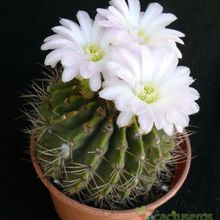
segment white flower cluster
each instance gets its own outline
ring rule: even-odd
[[[175,15],[167,13],[162,13],[163,9],[161,5],[157,3],[150,3],[145,12],[141,11],[139,0],[110,0],[110,6],[106,9],[99,9],[94,21],[85,11],[78,11],[77,16],[79,24],[66,19],[60,19],[60,25],[51,29],[55,34],[46,38],[41,48],[43,50],[52,50],[47,56],[45,60],[45,65],[55,66],[60,61],[64,68],[62,76],[63,82],[67,82],[76,77],[79,79],[88,79],[91,90],[99,92],[100,96],[104,99],[113,101],[117,109],[120,113],[117,120],[117,124],[121,127],[129,125],[133,117],[137,116],[142,132],[147,133],[151,131],[154,126],[158,130],[163,129],[168,135],[172,135],[174,131],[183,132],[183,129],[189,125],[189,115],[199,112],[199,107],[195,101],[199,99],[199,95],[197,91],[190,86],[193,82],[188,68],[183,66],[178,66],[178,59],[183,56],[175,44],[184,42],[179,38],[184,37],[184,34],[178,31],[166,28],[171,23],[177,19]]]

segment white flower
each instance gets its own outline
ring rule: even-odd
[[[175,15],[168,13],[162,13],[163,8],[160,4],[156,3],[151,3],[145,12],[141,12],[139,0],[128,0],[128,5],[125,0],[111,0],[110,2],[111,6],[107,9],[97,9],[98,13],[103,17],[102,21],[98,22],[103,26],[112,29],[114,29],[116,38],[116,43],[122,44],[126,47],[132,47],[131,42],[135,42],[135,45],[146,45],[151,48],[155,47],[175,52],[179,58],[183,57],[176,45],[176,42],[184,44],[180,37],[184,37],[185,35],[178,31],[166,28],[164,28],[177,19]]]
[[[103,28],[98,25],[99,20],[99,16],[97,15],[94,22],[87,13],[83,11],[78,11],[77,16],[80,26],[76,23],[70,20],[66,19],[61,19],[60,22],[61,26],[57,26],[52,29],[55,34],[45,39],[44,43],[41,47],[42,50],[54,50],[48,54],[45,60],[45,65],[55,66],[60,60],[64,68],[64,71],[62,75],[62,81],[67,82],[71,80],[78,75],[85,79],[89,79],[91,89],[94,91],[98,90],[101,86],[101,73],[105,60],[108,55],[110,49],[109,46],[110,44],[108,35]]]
[[[178,61],[177,57],[172,53],[163,53],[156,51],[152,52],[148,47],[142,47],[139,54],[135,54],[123,49],[118,50],[116,55],[115,53],[112,60],[106,63],[106,67],[109,73],[112,77],[107,79],[104,83],[104,89],[100,92],[100,96],[105,99],[114,101],[116,108],[121,112],[116,123],[121,127],[125,126],[130,123],[133,116],[137,116],[141,130],[145,133],[150,132],[154,125],[158,130],[163,129],[168,135],[172,135],[174,128],[179,132],[183,132],[183,129],[189,125],[189,115],[193,114],[199,111],[199,107],[195,101],[199,98],[198,92],[189,86],[195,81],[190,76],[190,71],[187,67],[179,66],[177,68]]]

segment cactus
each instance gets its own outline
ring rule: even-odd
[[[104,100],[98,97],[98,94],[91,91],[86,80],[75,79],[65,84],[60,80],[61,70],[52,70],[57,72],[56,77],[48,79],[49,84],[39,90],[36,95],[37,102],[34,106],[35,119],[33,129],[37,135],[36,146],[36,153],[37,159],[46,177],[56,184],[64,193],[81,202],[96,207],[110,209],[124,209],[136,207],[138,199],[142,196],[148,197],[153,187],[161,183],[165,175],[169,179],[172,174],[169,168],[175,158],[174,152],[176,148],[176,139],[167,135],[162,131],[158,131],[154,129],[148,134],[141,134],[136,118],[133,118],[132,122],[128,127],[119,128],[115,122],[118,114],[112,102]],[[35,86],[36,90],[40,88]]]

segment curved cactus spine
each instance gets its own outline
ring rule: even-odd
[[[87,146],[85,146],[85,151],[84,151],[82,156],[77,158],[76,159],[77,164],[81,164],[84,168],[83,172],[78,172],[75,167],[72,163],[72,161],[70,161],[70,166],[66,167],[66,171],[64,171],[63,180],[64,187],[66,188],[66,192],[70,193],[70,194],[78,192],[84,188],[88,184],[95,174],[96,170],[100,164],[102,160],[103,155],[106,153],[111,135],[113,131],[112,121],[111,117],[104,122],[99,130],[100,132],[92,138],[91,143]]]
[[[116,127],[114,133],[112,141],[111,146],[107,152],[100,166],[97,170],[93,180],[89,189],[83,194],[87,196],[87,200],[96,199],[96,204],[100,203],[104,200],[108,201],[109,200],[113,202],[120,198],[118,190],[122,192],[120,175],[123,171],[125,163],[125,154],[127,150],[127,145],[128,147],[126,136],[126,128],[120,128]]]
[[[134,117],[130,126],[121,128],[117,127],[115,120],[118,114],[111,102],[106,102],[97,97],[99,96],[88,89],[88,81],[73,80],[67,83],[62,83],[59,79],[51,79],[49,85],[37,102],[37,107],[34,105],[34,111],[38,118],[33,124],[38,136],[36,150],[38,161],[46,176],[59,185],[64,192],[75,199],[79,200],[83,203],[91,204],[96,207],[112,209],[134,208],[139,196],[148,196],[151,188],[161,182],[163,175],[172,175],[167,167],[174,161],[173,152],[175,149],[175,138],[167,136],[164,132],[153,129],[149,134],[141,134],[138,123]]]
[[[49,124],[53,126],[59,125],[65,127],[69,129],[73,129],[79,125],[84,121],[88,120],[92,115],[92,113],[97,105],[96,102],[89,102],[89,103],[80,107],[79,109],[68,112],[60,116],[59,118],[50,120]]]
[[[125,190],[126,189],[124,193],[123,198],[127,198],[139,183],[143,169],[144,164],[145,160],[145,156],[144,147],[142,139],[142,135],[140,134],[138,124],[134,121],[131,127],[127,129],[127,136],[128,142],[129,144],[128,149],[126,152],[126,161],[124,170],[123,175],[124,182],[122,186]]]

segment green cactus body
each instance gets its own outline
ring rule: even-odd
[[[173,138],[169,137],[161,131],[152,130],[149,134],[144,135],[140,133],[138,124],[135,118],[129,127],[119,128],[115,123],[118,113],[109,102],[99,99],[98,95],[88,90],[86,81],[73,80],[67,83],[63,83],[59,81],[52,81],[47,89],[47,94],[41,101],[39,108],[38,115],[43,123],[39,125],[38,136],[36,151],[38,161],[46,176],[52,181],[58,183],[64,192],[74,198],[78,198],[81,202],[91,204],[97,207],[110,209],[114,209],[131,207],[136,197],[140,195],[147,195],[150,190],[158,181],[158,176],[167,169],[167,165],[172,159],[172,152],[175,147],[175,142]]]

